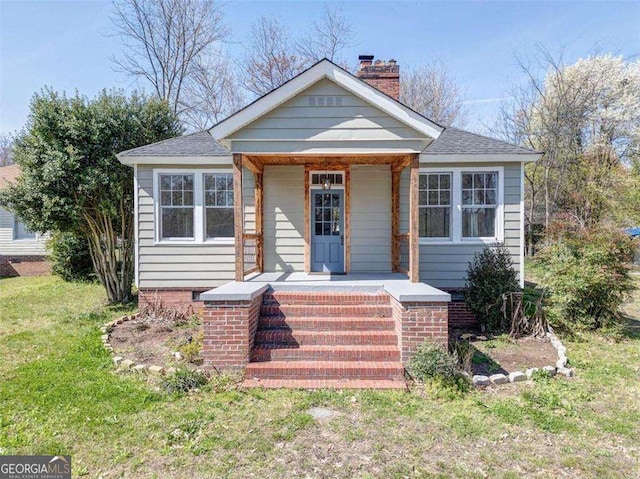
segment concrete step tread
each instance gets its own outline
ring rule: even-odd
[[[279,388],[310,389],[391,389],[406,390],[407,388],[405,381],[383,380],[341,379],[336,380],[324,379],[262,379],[258,380],[254,379],[247,379],[243,381],[242,386],[248,388],[268,388],[266,389]]]

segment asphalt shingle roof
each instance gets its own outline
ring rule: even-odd
[[[118,156],[226,156],[230,155],[229,151],[213,139],[207,130],[198,132],[169,139],[121,152]]]
[[[437,139],[430,144],[423,153],[427,155],[462,154],[533,154],[537,153],[536,151],[507,143],[496,139],[469,132],[452,127],[447,127],[440,135]]]
[[[1,167],[0,168],[0,189],[15,181],[20,174],[20,169],[18,165],[15,164]]]

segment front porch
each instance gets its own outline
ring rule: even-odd
[[[291,273],[308,273],[327,271],[344,273],[359,272],[368,267],[363,259],[367,254],[379,263],[377,273],[403,273],[410,284],[419,282],[419,220],[418,216],[419,184],[418,154],[413,153],[393,154],[385,155],[255,155],[233,154],[234,204],[235,281],[242,282],[253,278],[254,273],[286,272]],[[301,242],[297,255],[303,259],[296,261],[281,260],[277,235],[286,229],[294,230]],[[331,242],[340,260],[327,266],[327,261],[318,254],[320,240]],[[277,184],[266,182],[265,168],[270,171],[289,172],[291,179]],[[373,248],[364,241],[370,216],[377,216],[379,222],[370,224],[376,232]],[[409,172],[403,198],[401,194],[401,176],[406,168]],[[318,180],[330,175],[335,184],[318,184]],[[284,226],[272,217],[280,213],[287,222]],[[380,212],[363,211],[373,203],[380,208]],[[371,185],[367,185],[367,174],[371,175]],[[289,243],[285,247],[294,248]]]

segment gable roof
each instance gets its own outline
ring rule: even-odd
[[[539,154],[537,151],[515,145],[489,137],[473,133],[453,127],[447,127],[437,139],[428,146],[422,154],[427,155],[473,154],[522,154],[526,155]]]
[[[119,153],[118,158],[122,157],[149,156],[182,156],[186,157],[193,156],[229,156],[229,151],[213,139],[207,130],[203,130],[195,133],[180,136],[161,141],[129,150]]]
[[[360,79],[329,60],[325,58],[302,72],[282,85],[251,103],[226,119],[213,126],[209,131],[214,139],[224,144],[227,137],[279,106],[324,78],[331,80],[346,90],[373,105],[392,117],[426,136],[434,139],[438,137],[444,128]]]
[[[0,167],[0,189],[5,187],[14,182],[20,174],[20,169],[18,165],[15,164],[11,165]]]

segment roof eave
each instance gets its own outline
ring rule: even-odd
[[[420,160],[424,162],[433,163],[452,163],[467,162],[471,163],[482,162],[484,163],[489,162],[522,162],[526,163],[538,161],[542,156],[542,153],[536,152],[530,153],[485,153],[481,154],[459,153],[433,154],[424,153],[420,155]]]

